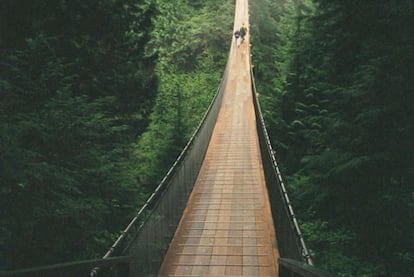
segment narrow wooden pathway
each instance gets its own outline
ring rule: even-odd
[[[183,277],[198,276],[278,276],[276,239],[262,166],[257,133],[251,87],[249,37],[238,49],[233,40],[230,54],[228,78],[222,105],[207,153],[193,191],[159,273],[159,276],[179,276]],[[248,0],[236,0],[235,30],[245,23],[248,27]]]

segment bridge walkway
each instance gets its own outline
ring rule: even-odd
[[[228,75],[223,101],[208,149],[198,177],[177,230],[168,250],[160,271],[159,276],[263,276],[278,276],[277,260],[278,256],[275,233],[264,175],[257,133],[254,107],[251,87],[249,39],[247,35],[246,41],[238,48],[233,40],[230,52]],[[248,26],[248,0],[238,0],[236,4],[235,28],[239,28],[243,22]]]

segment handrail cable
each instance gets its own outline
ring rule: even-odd
[[[313,265],[313,261],[305,243],[302,233],[299,226],[289,198],[287,192],[286,187],[282,178],[277,161],[275,156],[276,152],[273,148],[267,130],[260,104],[257,96],[257,92],[256,87],[253,70],[253,65],[251,61],[251,66],[250,71],[252,82],[252,87],[254,102],[256,109],[257,116],[259,117],[261,126],[265,137],[267,150],[272,160],[273,168],[277,176],[279,185],[282,192],[284,203],[288,211],[288,215],[291,223],[291,226],[296,235],[298,241],[302,256],[305,262],[310,265]],[[252,55],[250,55],[250,62],[252,58]]]
[[[225,69],[223,74],[219,85],[214,96],[196,129],[184,148],[171,167],[150,196],[135,216],[121,233],[121,234],[109,249],[103,257],[105,259],[112,256],[112,255],[130,232],[132,228],[139,220],[145,213],[157,200],[168,187],[169,183],[168,182],[176,171],[184,159],[186,154],[201,130],[219,94],[227,77],[228,62]],[[97,276],[99,268],[95,267],[97,268],[92,269],[90,277]],[[138,228],[137,232],[138,234],[145,223],[145,219]]]

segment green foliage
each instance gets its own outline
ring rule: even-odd
[[[344,228],[336,229],[329,226],[327,222],[317,221],[302,222],[301,227],[302,231],[308,235],[309,247],[315,250],[322,249],[312,254],[319,260],[326,261],[322,264],[317,266],[327,272],[335,272],[339,276],[347,277],[356,276],[372,276],[373,273],[383,271],[381,267],[376,268],[369,264],[366,265],[345,251],[350,248],[356,235],[351,233]],[[346,272],[343,271],[347,268]]]
[[[147,126],[155,92],[154,63],[153,57],[144,56],[144,46],[149,38],[153,7],[144,1],[19,1],[2,1],[0,13],[2,31],[0,35],[0,91],[2,98],[0,105],[0,213],[0,266],[5,269],[18,268],[83,258],[101,256],[144,198],[142,189],[137,186],[136,160],[133,154],[133,144],[136,138]]]
[[[135,152],[140,164],[139,173],[140,183],[147,186],[149,190],[155,187],[183,148],[194,131],[207,108],[219,84],[227,57],[228,41],[232,34],[231,18],[235,6],[228,1],[211,1],[201,4],[191,4],[186,0],[172,2],[164,1],[157,1],[158,16],[154,20],[154,28],[151,36],[151,40],[147,47],[147,53],[158,57],[156,69],[158,80],[158,92],[155,104],[150,117],[150,124],[147,130],[140,138],[136,146]]]
[[[0,11],[0,92],[3,100],[0,104],[0,218],[1,268],[10,269],[99,256],[103,254],[165,172],[190,137],[208,106],[217,88],[227,57],[227,44],[232,35],[231,22],[234,5],[231,1],[193,1],[129,0],[55,1],[47,0],[31,1],[2,1]]]
[[[263,0],[261,6],[264,11],[276,2],[280,5],[278,10],[273,9],[273,19],[266,20],[261,26],[273,26],[275,19],[279,26],[271,28],[280,38],[270,46],[256,46],[265,54],[266,49],[273,48],[270,56],[274,57],[270,62],[260,54],[253,57],[257,68],[264,68],[274,76],[266,76],[257,72],[258,83],[265,82],[265,91],[261,91],[261,98],[270,132],[276,142],[280,160],[288,176],[298,217],[304,219],[304,231],[320,265],[344,276],[411,276],[414,247],[413,231],[414,214],[412,201],[413,161],[414,114],[412,108],[414,83],[409,72],[413,72],[414,56],[411,50],[414,45],[413,18],[414,4],[408,0],[392,4],[388,1],[268,1]],[[254,45],[262,41],[252,36]],[[344,242],[343,232],[350,234]]]

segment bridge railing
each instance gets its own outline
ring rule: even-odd
[[[197,129],[174,164],[153,193],[138,213],[103,258],[107,258],[113,256],[125,255],[130,257],[129,275],[133,276],[155,276],[159,270],[168,247],[177,227],[196,179],[207,149],[215,124],[222,101],[224,90],[224,85],[227,80],[227,69],[227,65],[220,84],[215,96]],[[97,276],[93,272],[91,276]]]
[[[312,266],[312,260],[302,235],[284,183],[276,160],[274,151],[268,134],[263,116],[258,99],[253,72],[253,67],[251,67],[252,87],[253,96],[256,113],[256,121],[259,139],[264,171],[266,182],[269,193],[273,217],[274,219],[279,251],[281,257],[303,261]]]
[[[270,202],[274,221],[280,258],[278,259],[280,277],[334,277],[335,275],[330,273],[324,272],[314,267],[312,259],[301,232],[286,189],[275,155],[266,127],[258,98],[253,71],[253,66],[251,66],[250,71],[252,82],[252,90],[255,109],[256,120],[263,166],[267,188],[269,193]],[[251,55],[250,57],[250,64],[252,65]]]

